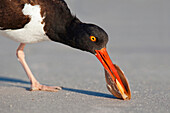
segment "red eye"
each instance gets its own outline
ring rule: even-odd
[[[96,37],[92,36],[90,36],[90,39],[92,42],[96,42]]]

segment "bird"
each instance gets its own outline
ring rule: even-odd
[[[129,85],[122,71],[117,65],[113,64],[107,52],[106,47],[108,40],[108,34],[100,27],[94,24],[88,23],[83,22],[74,15],[71,12],[67,4],[64,0],[0,0],[0,35],[11,39],[19,43],[19,46],[16,51],[16,55],[19,61],[23,67],[30,81],[31,85],[30,91],[58,91],[63,88],[56,86],[48,86],[40,84],[34,76],[25,60],[24,48],[26,44],[42,42],[43,41],[52,41],[64,44],[83,51],[89,52],[97,57],[104,67],[105,71],[107,86],[110,92],[117,97],[125,99],[130,99],[131,97],[130,92]]]

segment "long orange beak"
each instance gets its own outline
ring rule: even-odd
[[[112,93],[115,97],[124,99],[125,100],[129,99],[131,98],[131,94],[129,85],[127,80],[125,76],[124,75],[123,71],[121,71],[121,70],[117,65],[113,64],[106,50],[106,48],[102,48],[101,50],[95,50],[96,52],[96,56],[102,64],[104,66],[105,70],[105,74],[107,85],[108,90]]]

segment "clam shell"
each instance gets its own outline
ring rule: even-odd
[[[122,70],[115,64],[114,65],[122,82],[125,88],[125,90],[124,95],[121,94],[117,86],[116,81],[112,80],[112,79],[107,71],[105,69],[105,77],[106,81],[107,85],[106,83],[107,88],[111,93],[112,94],[116,97],[124,100],[130,100],[131,98],[131,92],[130,87],[128,81],[125,76]]]

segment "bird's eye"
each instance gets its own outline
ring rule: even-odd
[[[90,39],[92,42],[96,42],[96,37],[94,36],[90,36]]]

